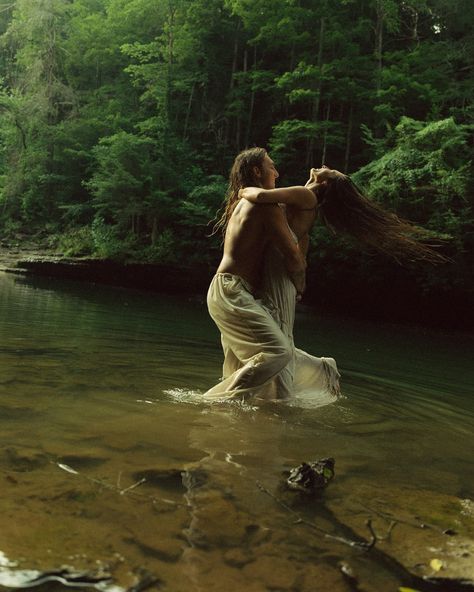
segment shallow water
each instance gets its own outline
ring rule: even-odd
[[[298,312],[295,334],[296,345],[314,354],[336,357],[342,376],[343,399],[317,409],[307,400],[257,407],[232,405],[204,406],[186,393],[207,390],[219,378],[221,359],[218,335],[201,302],[70,282],[22,278],[0,273],[0,478],[2,482],[0,545],[0,565],[10,562],[23,569],[53,569],[65,564],[77,569],[105,569],[123,589],[136,581],[144,569],[160,578],[164,591],[186,590],[274,590],[313,591],[316,580],[323,590],[348,591],[353,581],[363,582],[364,590],[394,590],[407,583],[406,574],[377,555],[346,543],[371,539],[366,521],[371,518],[379,534],[387,532],[390,515],[399,521],[388,539],[375,546],[421,577],[435,575],[429,560],[440,557],[445,577],[473,577],[470,542],[474,537],[474,483],[472,471],[474,415],[472,337],[314,316],[308,312]],[[336,458],[336,477],[319,500],[301,499],[280,487],[283,470],[309,460],[329,456]],[[446,528],[456,529],[459,538],[441,535]],[[429,523],[433,528],[420,530],[416,521]]]

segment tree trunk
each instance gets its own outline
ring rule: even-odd
[[[377,0],[376,9],[376,16],[375,39],[374,55],[376,60],[376,92],[380,91],[381,85],[382,58],[383,40],[383,33],[384,13],[382,4],[382,0]]]
[[[242,118],[240,112],[237,116],[236,125],[236,149],[238,153],[240,151],[241,143],[241,136]],[[248,68],[247,69],[248,63],[248,52],[245,48],[244,55],[243,68],[243,72],[246,73]]]
[[[314,124],[318,121],[321,96],[321,90],[322,84],[319,76],[315,91],[315,96],[312,103],[311,114],[311,120]],[[317,63],[319,72],[320,74],[323,62],[323,47],[325,28],[325,17],[322,17],[320,23]],[[312,134],[307,144],[307,149],[305,163],[307,167],[312,166],[314,159],[314,149],[315,141],[314,134]]]
[[[167,75],[167,79],[165,93],[165,108],[166,130],[169,131],[171,124],[171,108],[172,100],[171,96],[172,92],[173,68],[174,62],[174,19],[176,10],[172,5],[171,0],[168,4],[169,11],[168,14],[168,22],[169,26],[168,31],[168,54]]]
[[[196,82],[194,81],[192,85],[189,99],[187,109],[184,126],[183,135],[183,139],[186,139],[191,109],[194,93]]]
[[[238,51],[238,36],[240,25],[240,21],[238,23],[234,40],[233,56],[232,67],[231,75],[229,85],[229,98],[231,94],[234,87],[234,79],[235,73],[237,69]],[[228,117],[226,120],[224,136],[224,141],[225,145],[228,145],[229,141],[230,123]]]
[[[381,87],[382,65],[383,37],[383,30],[385,14],[384,15],[383,0],[377,0],[376,7],[376,15],[375,38],[374,55],[376,63],[375,80],[375,87],[376,91],[375,104],[379,104],[379,94]],[[379,115],[376,114],[374,124],[374,137],[382,137],[382,127]]]
[[[152,223],[151,240],[151,245],[155,245],[157,239],[158,231],[158,226],[157,219],[156,215],[154,216],[153,217]]]
[[[325,164],[327,148],[327,139],[328,131],[327,126],[324,132],[323,143],[323,150],[322,155],[321,166]],[[325,120],[328,124],[330,115],[331,105],[330,101],[328,101],[326,112],[326,116]]]
[[[346,140],[345,156],[344,161],[344,173],[347,174],[349,166],[350,153],[351,147],[351,139],[353,123],[353,105],[351,102],[350,107],[348,125],[347,129]]]
[[[252,122],[255,99],[254,81],[252,81],[252,87],[250,101],[249,111],[247,124],[247,128],[245,140],[245,147],[249,147],[250,133]],[[257,56],[257,49],[254,45],[253,68],[254,73],[256,72]]]

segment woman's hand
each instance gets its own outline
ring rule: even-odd
[[[325,165],[321,166],[323,167],[317,169],[312,167],[310,170],[310,177],[304,186],[306,187],[314,192],[318,186],[323,184],[329,179],[333,176],[332,173],[337,172],[330,169]]]
[[[316,181],[316,170],[315,168],[311,168],[310,171],[310,176],[308,180],[305,185],[305,187],[312,188],[309,186],[313,185]]]

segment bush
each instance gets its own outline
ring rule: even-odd
[[[85,226],[78,228],[73,228],[60,235],[53,235],[50,240],[50,245],[54,247],[56,251],[67,257],[78,256],[93,255],[95,249],[93,236],[91,226]]]
[[[154,244],[144,248],[138,252],[136,254],[140,260],[150,263],[174,263],[178,261],[178,256],[176,240],[173,233],[170,229],[166,229],[157,236]]]
[[[92,237],[94,254],[102,258],[110,258],[114,259],[123,257],[126,250],[126,242],[122,241],[119,239],[117,227],[105,223],[102,217],[96,217],[92,223],[91,232]]]

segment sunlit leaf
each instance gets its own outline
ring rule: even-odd
[[[441,560],[437,559],[432,559],[430,562],[430,566],[433,570],[437,572],[441,570],[443,566],[443,562]]]

